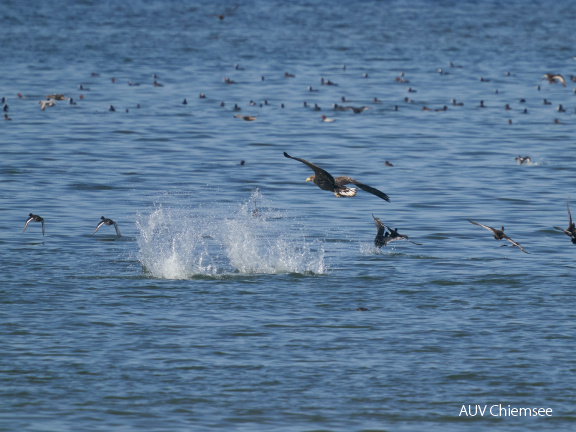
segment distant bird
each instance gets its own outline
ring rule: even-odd
[[[235,84],[237,83],[229,78],[230,77],[225,77],[224,80],[225,83],[228,84]]]
[[[9,121],[13,120],[7,115],[9,114],[4,114],[4,117],[5,121]]]
[[[236,118],[240,118],[246,121],[252,121],[256,120],[256,117],[254,116],[246,115],[248,116],[237,115],[233,116]]]
[[[521,157],[520,155],[515,158],[515,159],[518,163],[520,165],[524,164],[529,165],[531,164],[531,160],[530,156]]]
[[[385,162],[385,166],[390,167],[394,167],[394,165],[387,160]]]
[[[480,102],[480,105],[477,107],[481,108],[485,108],[484,102],[482,99]]]
[[[288,72],[285,72],[284,77],[289,78],[294,78],[295,76],[295,75]]]
[[[26,221],[25,226],[23,230],[23,232],[25,231],[29,223],[33,221],[36,222],[41,222],[42,224],[42,231],[43,237],[45,234],[45,230],[44,219],[38,215],[33,215],[35,214],[30,213],[28,218]]]
[[[508,241],[514,246],[518,247],[520,249],[524,252],[528,254],[529,252],[526,251],[521,245],[510,238],[504,233],[504,226],[503,228],[502,226],[500,230],[478,223],[468,219],[471,223],[482,227],[492,232],[493,235],[496,240],[500,240],[504,239]]]
[[[560,112],[566,112],[563,106],[561,105],[563,104],[559,104],[557,108],[557,111]]]
[[[451,99],[451,102],[453,106],[462,106],[465,105],[461,102],[457,102],[455,99]]]
[[[47,99],[61,100],[65,100],[66,98],[64,94],[51,94],[46,96]]]
[[[308,86],[307,89],[310,92],[317,92],[320,90],[316,89],[315,89],[310,86]]]
[[[456,65],[452,62],[449,62],[450,67],[455,68],[461,68],[464,66],[460,65]]]
[[[117,236],[121,238],[121,234],[116,222],[103,216],[101,216],[101,220],[94,231],[93,234],[94,235],[102,225],[108,225],[106,226],[114,225],[116,232]]]
[[[563,229],[559,227],[554,226],[554,228],[563,232],[570,237],[573,244],[576,244],[576,224],[574,223],[573,223],[569,207],[569,198],[567,201],[567,209],[569,217],[569,226],[567,229]]]
[[[335,83],[328,79],[326,81],[322,76],[321,81],[321,85],[336,86],[339,84]]]
[[[548,73],[544,75],[543,74],[542,79],[546,79],[551,84],[555,84],[553,83],[560,82],[565,88],[566,84],[564,77],[560,74],[554,74]]]
[[[56,103],[52,100],[43,100],[39,101],[39,102],[42,111],[45,110],[46,107],[53,107],[55,104]]]
[[[232,15],[239,6],[240,5],[236,5],[232,8],[226,8],[225,12],[220,14],[214,14],[211,16],[217,17],[220,21],[224,20],[226,16],[228,16]]]
[[[336,120],[333,118],[328,118],[324,115],[321,116],[323,122],[333,122]]]
[[[187,101],[185,97],[182,102],[183,105],[187,105]]]
[[[140,86],[140,83],[134,83],[131,81],[129,81],[128,84],[130,86]]]
[[[234,69],[237,70],[244,70],[244,68],[240,67],[237,63],[235,64],[234,65]]]
[[[550,103],[547,99],[543,99],[543,104],[546,105],[551,105],[551,101]]]
[[[353,184],[366,191],[376,196],[389,202],[390,200],[388,196],[383,192],[370,186],[364,184],[348,176],[342,176],[334,178],[330,173],[304,159],[293,157],[284,152],[284,156],[301,162],[308,166],[314,171],[315,175],[309,176],[305,181],[313,181],[317,186],[323,190],[330,191],[334,193],[336,197],[353,197],[357,193],[356,188],[349,188],[345,186],[348,184]]]
[[[371,109],[371,107],[366,106],[356,107],[350,106],[348,106],[344,109],[351,110],[356,114],[361,113],[366,110]]]
[[[445,104],[442,108],[439,108],[435,109],[435,112],[446,111],[448,110],[448,108]]]
[[[111,105],[109,106],[109,110],[110,112],[114,112],[116,111],[113,105]]]
[[[156,87],[163,87],[164,85],[160,83],[155,80],[153,82],[153,86]]]

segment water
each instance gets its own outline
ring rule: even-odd
[[[11,431],[313,431],[410,431],[575,430],[573,248],[569,238],[552,227],[568,227],[567,200],[572,194],[575,99],[572,83],[575,9],[570,2],[378,2],[274,2],[257,0],[245,3],[134,2],[126,6],[108,2],[4,2],[0,12],[3,61],[0,87],[11,121],[0,121],[0,254],[1,282],[0,430]],[[349,175],[390,195],[391,204],[360,190],[354,199],[339,199],[304,180],[313,172],[300,162],[284,158],[283,152],[310,160],[335,175]],[[549,417],[466,416],[460,410],[474,405],[551,408]],[[399,241],[376,250],[372,214],[422,245]],[[498,242],[467,219],[501,228],[530,253]],[[63,93],[77,102],[60,101],[41,112],[38,101],[53,93]],[[91,235],[102,215],[116,220],[123,236],[119,239],[110,225]],[[332,110],[333,103],[372,108],[360,114]],[[46,237],[34,221],[22,233],[29,212],[45,218]],[[249,123],[234,117],[234,103],[258,119]],[[563,73],[567,87],[540,79],[546,73]],[[531,156],[532,165],[517,165],[517,155]],[[339,86],[321,86],[322,76]],[[321,113],[336,120],[322,124]],[[396,82],[402,72],[409,85]]]

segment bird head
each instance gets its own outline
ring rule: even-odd
[[[306,180],[306,182],[310,181],[314,181],[315,179],[315,175],[313,175],[309,176]]]

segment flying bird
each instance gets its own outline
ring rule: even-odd
[[[375,217],[372,213],[375,224],[377,228],[377,234],[374,240],[375,246],[379,248],[388,244],[389,242],[399,240],[405,240],[417,245],[421,245],[422,244],[409,240],[409,236],[398,233],[398,228],[392,229],[382,223],[380,219]]]
[[[313,170],[315,174],[308,177],[305,181],[313,181],[317,186],[323,190],[330,191],[334,193],[336,197],[351,197],[355,196],[357,192],[356,188],[349,188],[345,186],[348,184],[354,184],[365,191],[389,202],[390,200],[387,194],[377,189],[362,183],[348,176],[342,176],[334,178],[330,173],[304,159],[293,157],[284,152],[284,156],[301,162],[307,165]]]
[[[554,74],[548,73],[544,75],[543,74],[542,79],[546,79],[552,84],[558,82],[560,82],[565,88],[566,84],[564,77],[560,74]]]
[[[45,230],[44,219],[38,215],[33,215],[35,214],[30,213],[28,218],[25,224],[25,226],[23,230],[23,232],[25,231],[28,225],[31,221],[37,222],[41,222],[42,224],[42,231],[43,237],[45,234]]]
[[[554,228],[563,232],[570,237],[573,244],[576,244],[576,224],[574,223],[573,223],[569,207],[569,198],[567,202],[567,207],[569,218],[569,226],[567,229],[563,229],[559,227],[554,226]]]
[[[518,247],[520,249],[524,252],[528,254],[529,252],[526,251],[521,245],[510,238],[504,233],[504,228],[503,226],[500,230],[478,223],[468,219],[471,223],[482,227],[492,232],[494,237],[496,240],[500,240],[504,239],[508,241],[514,246]]]
[[[114,225],[116,232],[117,236],[121,238],[121,234],[116,222],[103,216],[101,216],[101,220],[98,224],[93,234],[94,235],[102,225],[108,225],[106,226]]]

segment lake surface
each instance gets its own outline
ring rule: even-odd
[[[576,430],[576,343],[575,244],[554,226],[568,227],[567,199],[576,197],[574,172],[576,111],[575,8],[572,2],[337,1],[163,2],[100,2],[84,0],[54,3],[5,1],[0,11],[2,66],[0,89],[10,121],[0,119],[0,431],[483,431]],[[304,180],[314,172],[306,165],[284,157],[282,152],[311,161],[336,176],[348,175],[391,196],[389,203],[360,189],[354,198],[339,198]],[[376,231],[373,215],[421,245],[397,240],[378,250],[373,244]],[[528,252],[521,250],[468,220],[501,228]],[[552,415],[514,416],[513,408],[549,408]],[[42,110],[39,102],[52,93],[68,98]],[[122,235],[106,224],[93,235],[102,215],[115,221]],[[333,109],[334,104],[370,108],[359,114]],[[545,73],[562,74],[567,86],[541,78]],[[29,213],[42,216],[46,226],[34,221],[22,232]],[[520,165],[514,158],[529,155],[532,162]],[[234,115],[257,117],[248,122]],[[322,123],[322,113],[335,122]]]

